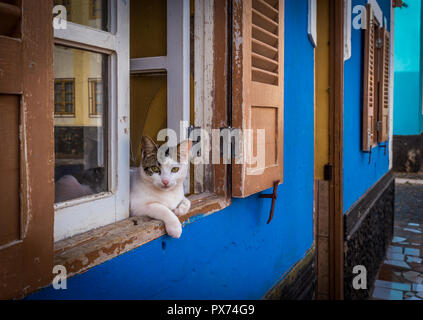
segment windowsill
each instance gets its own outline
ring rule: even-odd
[[[132,217],[122,221],[98,228],[76,236],[56,242],[55,247],[54,265],[62,265],[66,267],[68,278],[84,272],[93,267],[139,247],[166,234],[162,221],[154,220],[147,217]],[[189,224],[193,222],[202,215],[209,214],[222,210],[229,205],[227,198],[208,193],[190,197],[191,203],[191,211],[186,215],[179,218],[183,225]]]

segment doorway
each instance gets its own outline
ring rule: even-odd
[[[316,298],[322,300],[343,299],[343,219],[342,196],[342,178],[343,104],[343,49],[343,26],[344,8],[343,1],[329,0],[319,0],[317,4],[317,45],[315,51],[315,168],[314,183],[315,195],[314,199],[315,217],[315,233],[317,264],[317,283]]]

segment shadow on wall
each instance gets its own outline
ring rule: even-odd
[[[394,136],[393,143],[393,167],[394,171],[401,172],[416,172],[423,171],[422,167],[423,163],[423,133],[419,135],[403,136],[400,135]]]

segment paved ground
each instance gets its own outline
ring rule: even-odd
[[[394,237],[387,253],[386,260],[380,270],[373,293],[373,299],[392,300],[423,300],[423,174],[409,175],[400,177],[402,182],[396,184],[395,220],[394,231]],[[408,182],[404,183],[404,179],[411,180],[412,183]]]

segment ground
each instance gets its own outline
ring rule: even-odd
[[[374,285],[372,299],[383,300],[423,300],[423,174],[402,174],[397,175],[396,184],[394,237],[387,253],[386,258],[379,272],[378,277]]]

